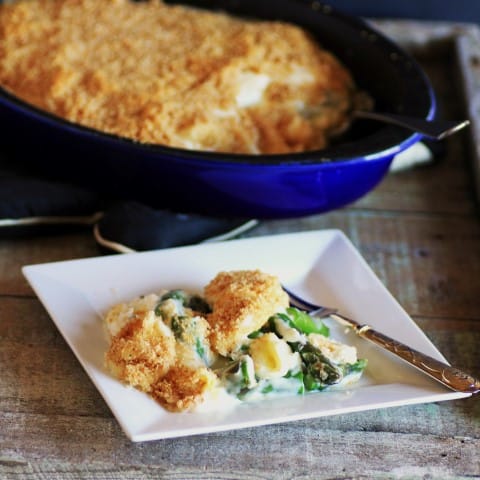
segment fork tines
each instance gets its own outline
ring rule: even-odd
[[[301,298],[292,292],[284,286],[281,286],[284,290],[289,296],[290,305],[298,309],[306,312],[312,316],[326,317],[337,312],[337,309],[330,308],[319,305],[314,304],[307,301]]]

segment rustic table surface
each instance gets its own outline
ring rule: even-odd
[[[0,478],[91,479],[131,478],[200,479],[335,479],[343,478],[440,479],[480,478],[480,402],[478,396],[460,400],[383,409],[256,428],[143,443],[130,443],[97,390],[89,379],[20,272],[22,265],[101,255],[89,229],[32,237],[0,238]],[[349,207],[332,213],[293,220],[263,221],[249,236],[337,227],[346,233],[388,289],[452,364],[480,376],[480,219],[475,194],[475,123],[471,130],[448,139],[432,164],[390,174],[375,191]],[[452,118],[477,115],[471,105],[465,106],[460,93],[452,87],[452,78],[462,79],[458,72],[458,36],[464,37],[463,27],[379,22],[379,26],[414,50],[435,85],[443,114]],[[467,30],[469,48],[476,48],[475,31]],[[479,57],[472,57],[468,68],[478,69]],[[476,79],[467,89],[472,101]]]

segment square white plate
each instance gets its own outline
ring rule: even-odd
[[[23,272],[72,350],[106,401],[128,437],[133,441],[143,441],[220,431],[379,408],[460,398],[469,395],[450,391],[395,357],[331,323],[333,337],[357,346],[360,357],[367,358],[369,363],[361,381],[348,389],[273,399],[251,404],[243,404],[227,411],[210,413],[169,413],[143,393],[124,386],[105,371],[103,357],[108,346],[102,324],[102,315],[113,305],[139,295],[167,288],[183,288],[199,292],[219,271],[258,268],[266,272],[278,275],[283,283],[311,301],[338,307],[342,312],[440,360],[445,360],[439,352],[389,293],[343,233],[335,229],[261,237],[154,251],[25,266]]]

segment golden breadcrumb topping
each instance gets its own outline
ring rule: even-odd
[[[208,339],[209,325],[205,318],[198,316],[189,308],[184,308],[179,312],[178,307],[173,299],[162,301],[160,295],[150,294],[135,299],[130,302],[113,306],[105,316],[104,322],[111,341],[110,346],[105,356],[106,367],[111,373],[124,382],[150,394],[169,410],[184,410],[192,408],[201,402],[206,391],[216,385],[216,375],[205,367],[205,361],[213,362]],[[160,302],[162,306],[161,312],[156,313],[156,307]],[[202,357],[196,352],[200,345]]]
[[[140,296],[128,302],[113,306],[105,315],[104,323],[111,344],[105,355],[106,368],[118,379],[147,393],[168,411],[175,412],[192,411],[205,408],[209,411],[231,405],[249,395],[254,398],[272,391],[296,394],[316,389],[320,390],[344,380],[344,369],[335,365],[350,364],[353,377],[348,381],[354,381],[366,363],[357,364],[356,348],[311,332],[315,322],[299,318],[300,312],[288,308],[289,300],[277,277],[258,270],[238,270],[218,273],[204,289],[204,297],[178,289]]]
[[[139,297],[129,302],[113,306],[105,315],[105,323],[112,342],[105,356],[106,366],[111,373],[124,382],[150,394],[169,411],[190,410],[203,401],[206,393],[218,387],[218,378],[209,367],[214,361],[216,352],[225,355],[236,350],[248,334],[260,328],[270,316],[288,306],[288,297],[282,289],[277,277],[256,271],[220,272],[205,288],[205,296],[214,311],[204,318],[189,308],[179,306],[178,301],[171,298],[165,299],[155,294]]]
[[[203,401],[205,394],[213,388],[218,383],[218,379],[214,373],[209,369],[204,367],[194,368],[180,365],[178,366],[173,366],[164,377],[155,383],[152,388],[152,396],[167,410],[176,412],[181,411],[190,410]]]
[[[242,271],[220,272],[205,288],[205,297],[214,310],[206,317],[211,327],[211,343],[213,348],[222,355],[226,355],[236,350],[249,334],[261,328],[271,316],[287,307],[289,303],[288,296],[282,288],[279,279],[275,276],[264,273],[258,270],[252,271]]]
[[[110,347],[106,354],[105,359],[107,367],[117,378],[145,392],[150,392],[153,383],[166,374],[175,361],[175,338],[166,326],[151,314],[137,316],[123,327],[119,333],[112,338]]]
[[[191,149],[243,153],[287,153],[326,147],[331,136],[346,127],[355,85],[349,73],[329,52],[321,48],[307,32],[287,23],[253,21],[187,7],[167,5],[159,1],[134,2],[129,0],[20,0],[0,6],[0,85],[18,97],[42,109],[73,122],[102,131],[143,142]]]

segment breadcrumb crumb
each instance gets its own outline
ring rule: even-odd
[[[214,310],[206,317],[211,327],[211,343],[213,348],[222,355],[227,355],[236,350],[249,334],[261,328],[270,317],[276,313],[285,309],[289,303],[288,296],[282,288],[279,279],[275,276],[264,273],[259,270],[243,271],[220,272],[205,288],[205,297]]]
[[[204,367],[200,368],[192,368],[182,365],[171,367],[166,376],[157,381],[152,388],[152,396],[167,410],[176,412],[190,410],[203,401],[205,394],[217,385],[218,379],[214,373],[209,369]]]
[[[146,392],[151,392],[151,385],[166,374],[175,361],[175,338],[171,332],[158,317],[151,312],[138,316],[124,326],[120,332],[112,338],[111,345],[105,356],[106,366],[115,376],[124,382]]]

